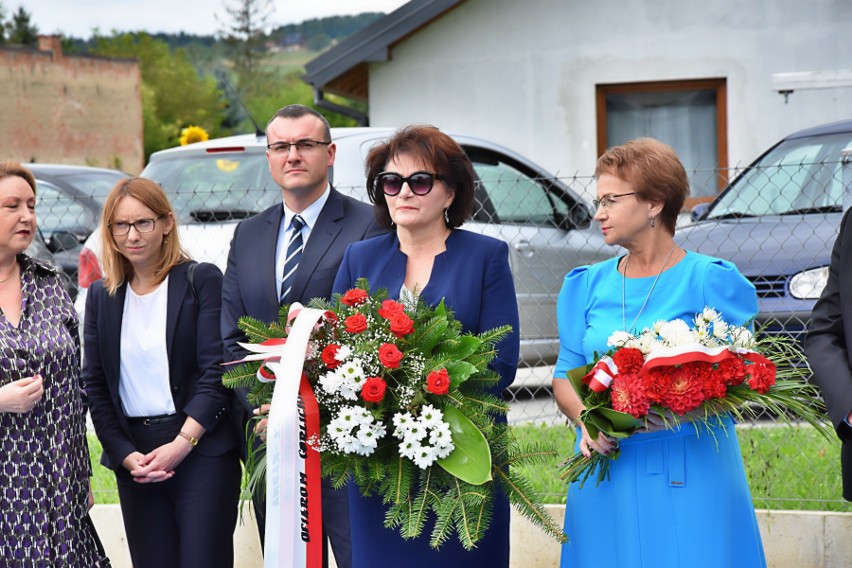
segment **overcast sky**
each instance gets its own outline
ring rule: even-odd
[[[113,31],[183,32],[200,35],[215,35],[222,27],[215,17],[225,21],[229,20],[224,6],[235,6],[238,0],[0,0],[8,16],[22,5],[31,16],[33,24],[44,34],[60,32],[67,36],[88,39],[95,27],[103,34],[109,34]],[[275,10],[267,21],[274,27],[285,24],[301,22],[308,19],[336,15],[349,15],[364,12],[390,12],[404,4],[408,0],[272,0]]]

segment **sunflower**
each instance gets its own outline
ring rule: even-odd
[[[185,145],[205,141],[209,139],[209,135],[202,127],[191,125],[181,130],[181,135],[179,139],[181,146]]]

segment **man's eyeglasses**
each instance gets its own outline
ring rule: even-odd
[[[284,142],[277,142],[267,145],[268,150],[272,153],[277,154],[289,154],[291,148],[295,148],[298,153],[309,153],[317,149],[318,147],[330,145],[333,142],[319,141],[308,139],[304,139],[292,143]]]
[[[161,215],[154,219],[141,219],[131,223],[122,221],[108,224],[113,236],[124,236],[129,234],[131,228],[135,228],[138,233],[149,233],[153,231],[157,220],[161,219],[165,215]]]
[[[407,183],[412,192],[416,195],[421,196],[427,195],[432,189],[435,178],[443,181],[444,177],[436,173],[423,171],[419,171],[413,173],[406,178],[395,172],[383,172],[379,174],[376,179],[376,187],[382,191],[386,196],[395,196],[399,194],[404,183]]]
[[[617,203],[615,198],[632,195],[636,194],[634,192],[629,192],[629,193],[606,195],[602,196],[600,199],[596,199],[592,201],[594,207],[596,211],[601,207],[605,210],[608,210],[613,204]]]

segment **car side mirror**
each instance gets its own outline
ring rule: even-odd
[[[53,253],[67,250],[71,250],[79,246],[81,242],[79,238],[72,233],[60,230],[52,233],[46,240],[47,248]]]
[[[705,202],[706,203],[700,203],[694,206],[691,210],[690,217],[693,222],[703,219],[706,215],[709,209],[710,204]]]
[[[570,209],[566,215],[557,215],[557,227],[563,230],[568,230],[586,228],[590,225],[593,219],[593,215],[584,204],[577,202]]]

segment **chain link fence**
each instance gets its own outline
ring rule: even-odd
[[[737,180],[729,191],[712,207],[706,220],[695,221],[688,211],[682,215],[675,238],[684,248],[734,261],[757,288],[760,310],[756,324],[768,333],[787,334],[801,340],[812,307],[825,278],[831,250],[841,219],[846,188],[852,187],[838,155],[833,159],[782,163],[763,168],[693,171],[692,179]],[[576,266],[597,262],[620,253],[603,242],[590,202],[596,190],[592,175],[579,175],[553,180],[492,159],[473,162],[480,181],[476,190],[477,212],[465,228],[505,240],[509,245],[521,313],[522,358],[515,384],[507,392],[512,423],[532,423],[554,426],[566,423],[552,399],[551,380],[558,347],[555,319],[556,300],[565,274]],[[207,168],[217,175],[205,177],[202,167],[176,187],[167,186],[180,218],[183,244],[197,260],[213,261],[223,269],[234,224],[280,199],[280,190],[268,181],[266,159],[261,156],[254,165],[216,158]],[[776,482],[769,470],[764,477],[751,479],[756,501],[769,494],[844,510],[840,497],[838,450],[826,443],[818,455],[802,455],[807,449],[789,448],[773,429],[776,419],[766,415],[752,424],[739,426],[759,433],[748,437],[746,452],[776,454],[799,471],[796,487],[765,489]],[[50,220],[51,232],[43,234],[47,248],[37,254],[49,257],[47,249],[64,256],[69,292],[76,296],[77,262],[67,262],[69,254],[78,256],[98,217],[97,207],[68,195],[38,198],[37,217]],[[807,463],[816,459],[828,464],[819,475],[834,476],[837,480],[809,479]],[[833,496],[815,499],[798,485],[812,486],[830,484],[824,495],[836,490]],[[364,187],[341,185],[337,190],[365,199]],[[241,186],[228,173],[229,167],[247,176]],[[707,204],[697,203],[697,214],[707,215]],[[86,272],[91,271],[92,256],[84,260]]]

